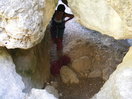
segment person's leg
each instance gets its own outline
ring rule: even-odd
[[[59,29],[57,37],[58,37],[57,40],[57,54],[59,58],[62,56],[63,56],[63,39],[64,29]]]
[[[52,44],[58,43],[57,42],[56,38],[57,36],[57,29],[54,25],[53,28],[52,26],[50,30],[51,34],[51,38]]]
[[[57,54],[60,59],[61,55],[62,57],[63,55],[62,49],[63,51],[62,39],[59,39],[58,37],[57,42]]]
[[[50,31],[51,32],[50,35],[51,33],[50,46],[50,54],[52,58],[53,56],[56,60],[57,56],[56,48],[57,44],[57,37],[56,39],[57,35],[57,29],[53,27],[52,27]]]

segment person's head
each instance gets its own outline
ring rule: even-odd
[[[59,4],[57,8],[57,12],[58,11],[64,12],[65,10],[65,6],[63,4]]]

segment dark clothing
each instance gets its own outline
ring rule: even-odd
[[[66,18],[64,16],[65,12],[63,15],[62,20],[61,18],[60,22],[57,22],[54,17],[56,13],[55,11],[55,14],[54,14],[52,19],[50,31],[51,31],[51,37],[53,41],[53,42],[57,44],[57,50],[62,50],[63,46],[62,45],[63,37],[65,26],[64,18]]]
[[[65,23],[64,22],[60,23],[58,23],[53,20],[52,19],[51,30],[51,37],[54,38],[63,38],[63,35],[65,27]]]

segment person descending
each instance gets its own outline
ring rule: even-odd
[[[56,11],[55,12],[52,18],[51,23],[51,29],[50,27],[51,34],[51,38],[54,44],[55,43],[57,46],[57,56],[60,58],[63,54],[62,53],[63,47],[63,43],[62,45],[64,31],[65,27],[65,23],[70,20],[75,16],[71,14],[65,12],[65,6],[63,4],[59,4]],[[65,19],[67,16],[68,18],[65,20]]]

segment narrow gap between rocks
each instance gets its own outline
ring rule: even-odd
[[[79,24],[77,23],[75,19],[72,19],[72,20],[66,23],[66,26],[64,34],[63,46],[63,54],[67,56],[71,59],[71,63],[66,65],[62,66],[60,70],[60,74],[56,75],[52,75],[51,80],[49,83],[52,87],[53,86],[59,91],[60,95],[60,99],[88,99],[98,92],[103,85],[105,81],[109,78],[110,74],[115,70],[117,65],[121,62],[128,49],[128,45],[126,41],[124,40],[116,40],[113,38],[102,34],[96,31],[91,30],[87,29]],[[55,44],[51,46],[50,56],[51,62],[51,63],[56,61],[57,59],[56,46]],[[68,8],[67,7],[66,11],[71,13],[70,9]]]
[[[56,75],[51,75],[50,70],[51,63],[57,60],[56,45],[54,45],[50,46],[49,42],[50,38],[49,33],[50,35],[49,27],[48,25],[43,41],[32,48],[27,50],[17,49],[9,50],[9,51],[12,56],[14,63],[16,66],[16,70],[22,77],[23,81],[25,85],[25,89],[22,91],[26,93],[31,92],[32,88],[36,88],[43,89],[41,88],[49,89],[47,88],[52,89],[51,87],[46,86],[50,85],[57,89],[59,94],[59,98],[62,99],[88,99],[98,92],[103,85],[105,81],[107,81],[109,77],[114,71],[116,69],[117,65],[121,63],[124,56],[128,50],[129,46],[126,40],[116,40],[113,38],[102,34],[96,31],[95,31],[88,29],[76,22],[76,19],[73,19],[66,23],[65,33],[64,31],[63,49],[63,53],[70,58],[71,62],[67,65],[63,65],[60,70],[60,74]],[[67,7],[66,12],[71,13],[70,9],[68,8]],[[49,48],[51,47],[50,52],[49,54]]]

